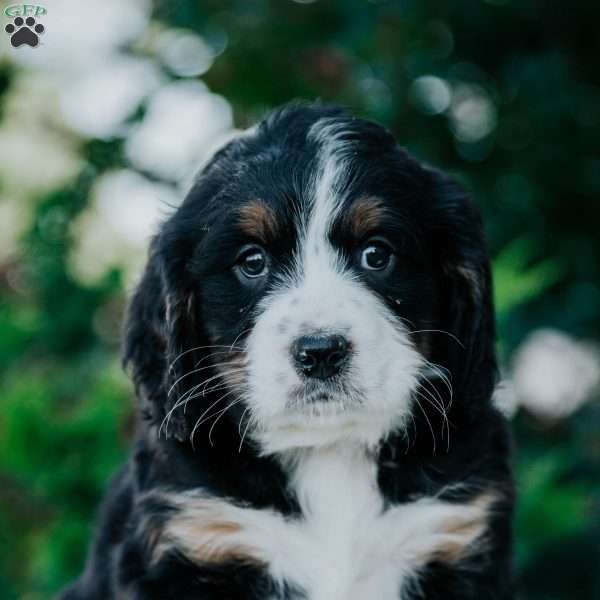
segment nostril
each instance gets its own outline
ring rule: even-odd
[[[346,356],[346,352],[338,351],[331,354],[327,359],[327,363],[332,366],[337,367],[341,366],[345,360]]]
[[[329,366],[338,368],[342,366],[346,360],[348,352],[348,343],[346,339],[340,335],[334,335],[336,336],[331,336],[330,347],[331,348],[326,357],[326,361]]]
[[[303,350],[297,353],[297,361],[303,366],[308,368],[312,368],[316,365],[317,361],[316,357],[312,354],[311,354]]]

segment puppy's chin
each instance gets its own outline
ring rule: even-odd
[[[259,443],[263,454],[280,453],[295,449],[324,447],[348,442],[374,448],[393,430],[402,427],[405,419],[404,415],[367,412],[364,406],[353,403],[349,404],[343,400],[330,398],[326,401],[317,400],[310,404],[270,419],[268,423],[256,429],[253,435]]]

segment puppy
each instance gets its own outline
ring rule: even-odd
[[[148,266],[131,303],[125,333],[124,360],[131,370],[142,406],[139,433],[129,461],[112,482],[100,516],[98,530],[83,575],[61,595],[63,599],[376,600],[506,600],[513,597],[511,581],[511,519],[513,496],[506,422],[490,402],[497,375],[489,261],[478,212],[458,183],[412,159],[383,128],[338,108],[316,104],[294,104],[278,110],[222,148],[203,169],[182,205],[163,225],[151,245]]]

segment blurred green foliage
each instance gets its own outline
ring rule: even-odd
[[[586,338],[600,337],[600,235],[600,68],[599,4],[580,0],[574,2],[505,0],[437,2],[430,0],[319,0],[315,2],[207,0],[202,2],[161,0],[155,4],[154,21],[196,31],[210,43],[226,47],[203,78],[210,88],[231,101],[238,126],[247,126],[271,107],[295,97],[316,98],[347,104],[360,114],[384,122],[416,156],[453,172],[471,188],[483,211],[495,263],[500,345],[505,362],[531,330],[549,325]],[[132,389],[118,366],[118,325],[125,299],[121,273],[114,269],[94,286],[74,280],[66,264],[74,242],[69,224],[87,205],[90,186],[107,169],[124,163],[121,139],[80,143],[81,174],[66,186],[34,196],[26,209],[30,221],[16,253],[0,271],[0,598],[47,599],[81,569],[97,503],[114,467],[123,459],[134,426]],[[569,419],[548,423],[522,412],[515,418],[518,458],[516,467],[520,499],[516,523],[518,576],[521,598],[547,600],[600,598],[600,412],[597,397]],[[416,96],[415,79],[434,75],[454,88],[486,99],[494,113],[488,133],[479,137],[461,134],[459,117],[450,109],[434,114]],[[0,65],[0,95],[10,91],[16,67]]]

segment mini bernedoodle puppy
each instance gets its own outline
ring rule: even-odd
[[[64,600],[273,600],[277,599],[336,600],[506,600],[513,597],[511,571],[511,521],[513,497],[508,426],[491,401],[497,376],[490,269],[479,213],[460,186],[440,172],[419,164],[380,126],[328,105],[295,103],[277,111],[221,148],[203,169],[182,205],[163,225],[151,245],[149,263],[129,308],[123,356],[132,373],[142,406],[139,431],[130,459],[111,484],[84,574],[61,595]]]

